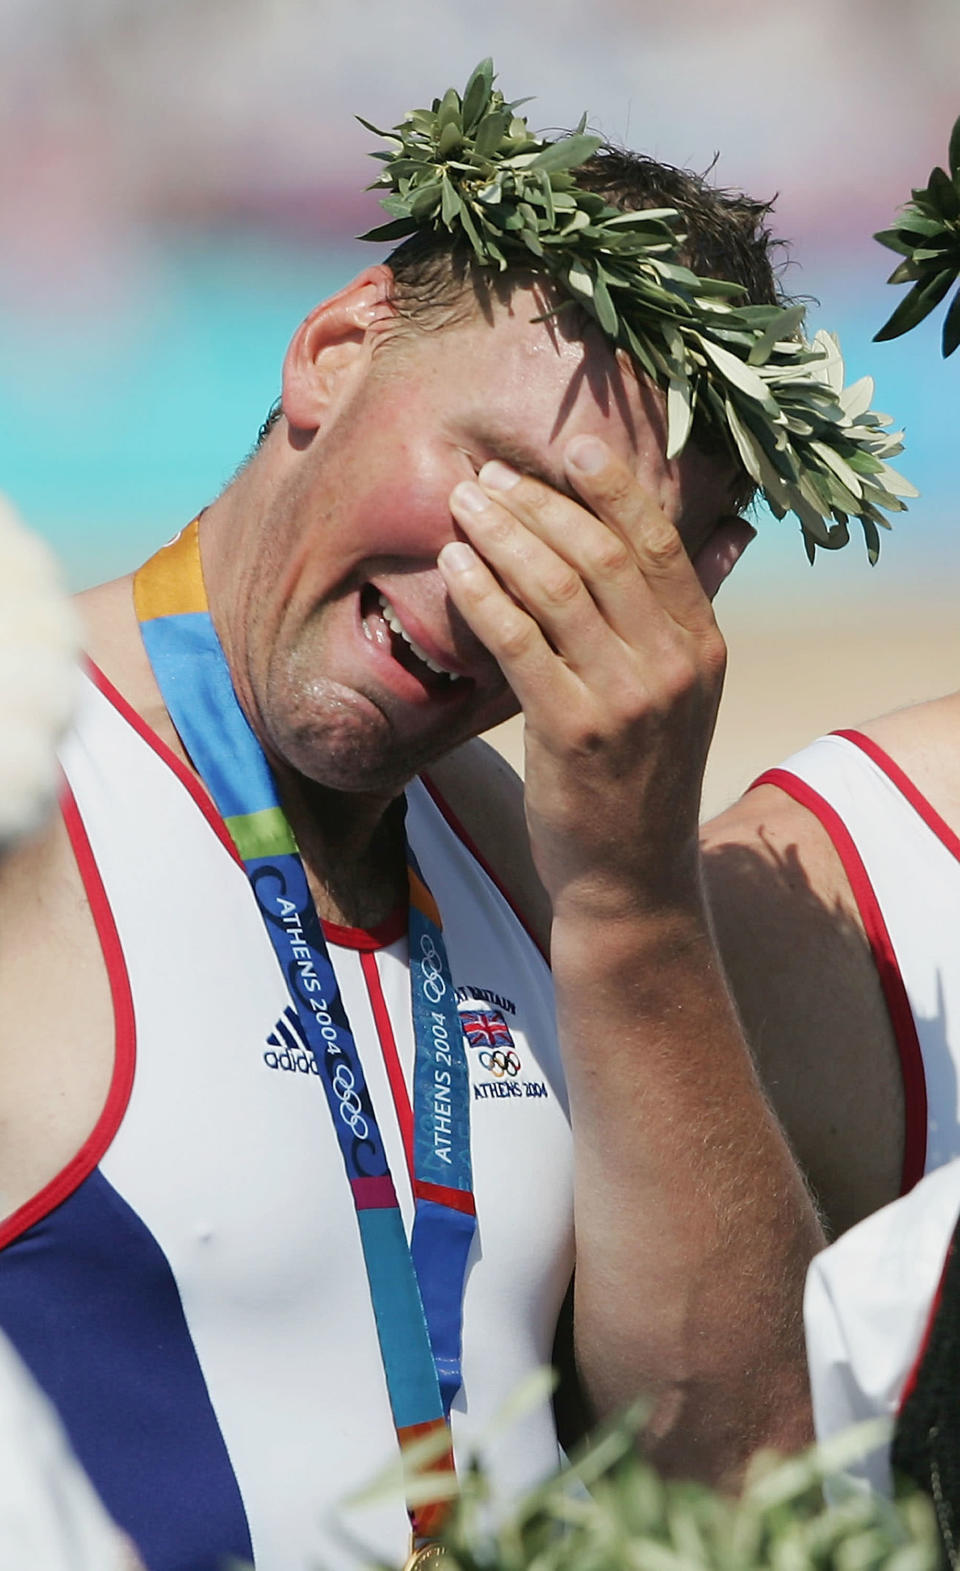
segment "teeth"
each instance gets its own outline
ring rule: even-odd
[[[385,621],[394,633],[400,636],[420,661],[435,673],[445,675],[452,681],[459,680],[459,673],[451,672],[431,658],[405,630],[391,605],[383,595],[379,593],[380,608]]]

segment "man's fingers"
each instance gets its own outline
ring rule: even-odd
[[[622,631],[598,592],[595,575],[584,569],[585,551],[570,552],[571,510],[586,532],[606,541],[625,560],[621,575],[627,582],[620,592],[624,612],[635,620],[650,594],[626,546],[621,539],[571,501],[533,482],[518,482],[517,492],[533,492],[538,504],[536,526],[531,528],[532,509],[524,509],[525,517],[501,502],[502,490],[489,495],[473,482],[463,482],[451,493],[451,507],[464,533],[511,597],[541,628],[551,646],[581,676],[601,677],[608,663],[622,664],[623,650]],[[556,511],[565,509],[566,531],[557,528]],[[566,536],[567,553],[561,550]]]
[[[709,606],[677,528],[645,487],[639,484],[630,468],[597,437],[583,435],[570,441],[563,455],[568,476],[587,507],[627,540],[643,576],[660,605],[678,624],[696,633],[711,621]]]
[[[757,533],[754,527],[741,517],[732,517],[723,520],[694,558],[694,569],[705,593],[712,601],[722,584]]]
[[[470,544],[455,540],[444,546],[438,554],[438,564],[450,597],[467,624],[496,660],[521,706],[535,693],[550,693],[552,682],[560,681],[565,692],[577,679],[557,659],[536,620],[508,594],[489,567]]]
[[[629,648],[648,648],[660,628],[685,622],[684,631],[698,630],[710,622],[710,610],[676,530],[628,469],[598,442],[607,472],[603,475],[603,506],[566,495],[495,460],[479,472],[479,487],[470,483],[456,487],[450,503],[461,524],[510,589],[538,618],[549,617],[548,634],[578,666],[589,653],[582,636],[591,632],[584,607],[592,601],[607,629],[613,631]],[[541,595],[528,571],[542,555],[534,549],[542,544],[554,557],[555,568],[566,567],[566,577],[586,587],[578,600],[569,594],[561,607],[544,577]],[[490,503],[485,517],[478,501],[472,518],[460,511],[468,494],[479,490],[485,491]],[[475,539],[475,518],[483,532]],[[553,619],[562,613],[563,628]]]

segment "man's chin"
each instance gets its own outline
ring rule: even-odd
[[[274,767],[291,770],[322,787],[336,792],[396,796],[415,775],[466,741],[517,713],[519,705],[506,688],[464,704],[448,703],[442,706],[408,707],[353,690],[338,683],[324,683],[323,687],[299,688],[284,703],[275,688],[262,712],[268,725],[267,750]]]
[[[468,723],[433,734],[426,733],[402,738],[385,726],[372,735],[366,728],[338,728],[334,735],[326,727],[321,737],[309,732],[286,738],[271,751],[283,769],[291,769],[322,788],[341,793],[393,797],[401,793],[413,778],[460,744],[497,721],[484,721],[473,726]]]

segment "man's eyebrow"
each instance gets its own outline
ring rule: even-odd
[[[523,474],[533,477],[552,489],[569,496],[575,495],[562,468],[553,468],[536,455],[521,438],[508,432],[481,429],[476,432],[476,440],[491,457],[501,459]]]

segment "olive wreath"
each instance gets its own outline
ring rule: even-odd
[[[685,237],[680,214],[673,208],[622,211],[577,184],[575,172],[602,144],[582,120],[574,133],[549,142],[532,133],[518,110],[526,99],[507,102],[494,84],[493,61],[486,59],[473,71],[462,95],[452,87],[428,109],[412,109],[388,132],[362,119],[361,124],[393,146],[372,154],[384,167],[369,189],[389,189],[381,204],[391,219],[360,238],[393,242],[425,228],[464,238],[480,266],[501,271],[516,265],[544,273],[595,320],[604,333],[666,391],[669,458],[682,452],[699,409],[723,432],[777,518],[793,513],[799,519],[808,556],[847,544],[849,519],[859,519],[871,562],[879,555],[879,527],[890,528],[882,511],[899,512],[917,491],[887,463],[902,450],[901,433],[888,430],[890,418],[872,411],[873,381],[866,376],[845,389],[842,356],[835,336],[820,330],[810,342],[803,336],[804,307],[742,304],[743,285],[697,276],[682,260]]]

